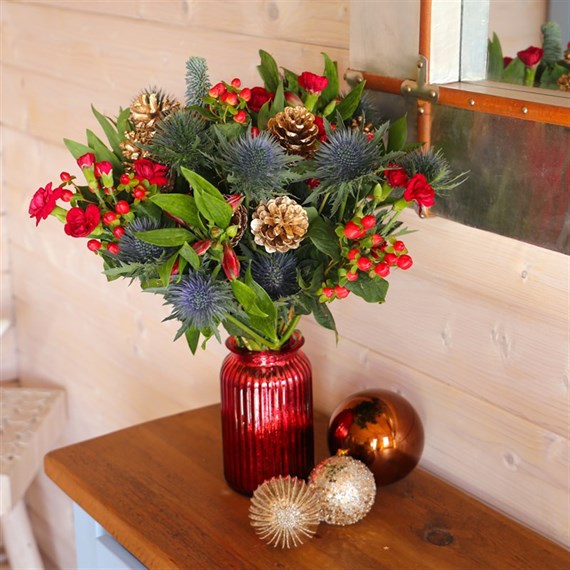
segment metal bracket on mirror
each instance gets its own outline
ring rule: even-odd
[[[437,103],[439,96],[439,87],[436,85],[431,85],[427,83],[428,70],[429,60],[424,56],[419,54],[417,64],[418,71],[417,74],[417,81],[409,80],[402,81],[401,90],[402,95]]]

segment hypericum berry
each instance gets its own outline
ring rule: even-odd
[[[358,273],[349,271],[348,273],[347,271],[346,277],[348,281],[353,282],[357,280],[358,278]]]
[[[224,94],[226,92],[226,88],[224,84],[220,82],[212,87],[208,92],[209,96],[214,97],[212,98],[217,98]]]
[[[344,234],[346,238],[351,239],[359,239],[365,235],[365,231],[353,221],[349,221],[345,226],[344,230]]]
[[[72,180],[72,176],[69,173],[65,172],[61,172],[60,174],[60,178],[62,182],[69,182]]]
[[[133,193],[134,198],[139,200],[143,200],[146,196],[146,190],[144,187],[140,186],[138,187],[137,187]]]
[[[117,216],[115,212],[109,211],[110,212],[106,212],[103,216],[103,222],[108,225],[109,225],[117,219]]]
[[[117,213],[122,215],[130,212],[130,205],[125,200],[121,200],[115,205],[115,210]]]
[[[107,245],[107,249],[109,252],[110,253],[117,256],[120,250],[118,243],[112,242]]]
[[[357,258],[360,254],[359,250],[357,248],[353,248],[348,252],[347,257],[349,260],[353,260]]]
[[[63,189],[62,191],[61,198],[64,202],[70,202],[74,194],[73,192],[67,189]]]
[[[251,99],[251,95],[252,95],[251,89],[247,88],[245,88],[240,91],[239,96],[243,101],[247,102]]]
[[[95,239],[92,239],[87,242],[87,246],[90,251],[94,251],[94,252],[100,249],[102,245],[100,241]]]
[[[361,222],[364,228],[368,230],[369,229],[373,228],[376,224],[376,220],[375,216],[371,215],[367,215],[362,218]]]
[[[120,226],[119,226],[115,228],[114,228],[112,234],[118,239],[119,239],[124,235],[126,231],[124,227]]]
[[[245,122],[247,118],[247,115],[245,111],[243,110],[241,110],[233,117],[235,122],[240,123],[240,124]]]
[[[251,138],[255,138],[260,135],[260,131],[258,127],[253,126],[251,129]]]
[[[405,254],[398,257],[397,264],[400,269],[406,270],[410,268],[413,264],[413,262],[412,258],[408,255]]]
[[[130,178],[128,174],[122,174],[120,177],[120,183],[124,185],[128,185],[129,184],[131,179]]]
[[[334,291],[339,299],[341,299],[345,298],[349,295],[350,291],[345,287],[338,285],[336,285]]]
[[[238,99],[236,93],[230,92],[226,92],[221,98],[222,102],[226,103],[227,105],[234,106],[238,103]]]
[[[313,189],[319,186],[320,184],[320,179],[316,178],[311,178],[307,180],[307,186],[311,189]]]
[[[324,289],[323,287],[322,293],[325,297],[329,299],[333,298],[335,294],[335,290],[333,288],[329,287],[325,287]]]
[[[394,242],[392,248],[393,246],[394,251],[398,251],[399,252],[405,250],[405,246],[404,242],[398,240]]]
[[[232,87],[236,88],[236,89],[240,87],[241,85],[241,80],[238,78],[233,78],[231,82]]]
[[[398,260],[398,256],[392,253],[386,253],[384,259],[384,261],[390,265],[396,265]]]
[[[375,266],[374,271],[377,275],[383,278],[387,277],[388,276],[390,272],[390,268],[386,262],[381,262]]]
[[[359,269],[363,271],[367,271],[371,269],[372,265],[372,261],[369,258],[365,257],[360,257],[357,262],[357,265]]]
[[[379,234],[373,234],[371,237],[373,247],[381,245],[384,243],[384,238]]]

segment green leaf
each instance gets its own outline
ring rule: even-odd
[[[496,33],[493,33],[493,39],[488,41],[488,50],[487,73],[487,79],[495,81],[501,81],[504,67],[502,49],[499,38]]]
[[[120,140],[124,140],[124,136],[125,132],[132,130],[132,127],[129,120],[130,116],[130,108],[127,107],[126,109],[121,109],[117,118],[116,124],[117,126],[117,131],[120,137]]]
[[[89,144],[94,150],[97,161],[106,161],[111,162],[115,175],[123,171],[123,166],[121,160],[110,150],[107,147],[91,130],[87,130],[87,137]]]
[[[169,258],[159,269],[159,276],[161,280],[164,287],[168,287],[173,267],[178,257],[178,252]]]
[[[271,109],[270,116],[272,117],[283,110],[285,106],[284,89],[283,82],[280,81],[275,94],[273,101],[271,105]]]
[[[282,68],[284,74],[285,80],[285,88],[289,91],[294,93],[298,95],[300,94],[300,87],[298,82],[298,78],[297,74],[285,68]]]
[[[405,145],[407,137],[407,117],[404,115],[392,123],[389,128],[388,143],[388,152],[402,150]]]
[[[362,81],[353,89],[347,95],[336,107],[336,111],[340,114],[343,120],[346,120],[352,117],[352,116],[358,107],[361,99],[363,90],[365,86],[365,81]]]
[[[332,314],[327,304],[318,302],[318,300],[312,297],[312,312],[316,322],[323,327],[333,331],[337,333],[336,325]]]
[[[243,282],[237,279],[231,281],[232,290],[235,297],[249,316],[266,318],[269,315],[260,309],[257,304],[257,296],[254,290]]]
[[[167,228],[140,232],[135,232],[135,236],[145,242],[164,247],[169,247],[182,246],[183,244],[193,240],[194,236],[191,232],[183,228]]]
[[[201,263],[200,258],[196,252],[191,246],[186,243],[184,243],[179,251],[180,256],[190,263],[194,270],[199,270]]]
[[[383,303],[385,300],[389,285],[387,281],[381,278],[376,278],[372,279],[365,274],[361,274],[358,280],[353,282],[348,282],[345,286],[356,295],[362,298],[367,302],[374,303]]]
[[[280,82],[280,77],[277,64],[272,56],[267,52],[263,50],[259,50],[261,62],[257,68],[260,75],[265,84],[265,88],[271,92],[275,92]]]
[[[327,54],[323,52],[322,54],[325,62],[324,75],[328,80],[328,84],[325,90],[321,93],[320,104],[324,107],[337,98],[339,91],[339,79],[337,66],[335,62],[333,62]]]
[[[199,343],[200,331],[192,326],[189,326],[186,330],[184,334],[188,345],[192,353],[195,354]]]
[[[328,224],[319,216],[317,216],[311,221],[307,235],[313,244],[318,250],[327,255],[334,260],[338,260],[340,253],[338,239],[333,228]]]
[[[94,149],[90,147],[80,143],[73,141],[69,139],[64,139],[64,143],[74,158],[77,159],[82,156],[88,153],[94,153]]]
[[[264,334],[273,341],[277,340],[276,328],[277,322],[277,311],[273,302],[266,291],[257,283],[252,279],[250,267],[248,269],[245,278],[246,284],[256,293],[256,303],[259,309],[263,311],[267,316],[263,318],[254,316],[250,316],[250,322],[252,327]]]
[[[270,109],[271,101],[267,100],[260,109],[258,115],[258,119],[257,123],[260,130],[265,130],[269,119],[271,117],[270,113]]]
[[[221,229],[226,229],[229,225],[233,212],[232,208],[226,201],[223,196],[211,183],[201,176],[194,172],[182,166],[181,171],[183,175],[193,188],[196,205],[200,213],[207,219]]]
[[[197,206],[193,197],[189,195],[172,193],[173,194],[157,194],[151,197],[150,201],[158,206],[163,210],[187,223],[188,225],[204,229],[202,221],[199,215]]]
[[[517,84],[522,85],[524,81],[525,70],[525,66],[523,62],[516,56],[503,71],[501,81],[513,84]]]
[[[97,111],[93,105],[91,105],[92,111],[104,132],[114,153],[119,156],[123,155],[122,154],[122,150],[119,145],[122,138],[117,131],[115,127],[108,118],[103,115]]]

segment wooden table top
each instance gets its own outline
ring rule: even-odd
[[[301,569],[459,569],[543,570],[567,568],[570,561],[568,552],[420,469],[391,486],[379,488],[375,505],[369,514],[357,524],[344,527],[321,524],[314,538],[291,550],[275,549],[258,539],[249,523],[249,499],[230,490],[223,477],[219,404],[149,422],[51,452],[45,458],[45,472],[66,493],[148,568]],[[315,416],[316,461],[328,456],[326,445],[326,418],[318,412]]]

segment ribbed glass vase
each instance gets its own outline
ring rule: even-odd
[[[230,487],[243,494],[250,495],[260,484],[274,476],[288,475],[306,478],[314,465],[313,407],[312,398],[312,376],[310,362],[301,349],[305,338],[297,331],[280,351],[249,351],[239,347],[235,338],[231,337],[225,343],[230,352],[223,362],[221,372],[221,395],[224,475]]]

